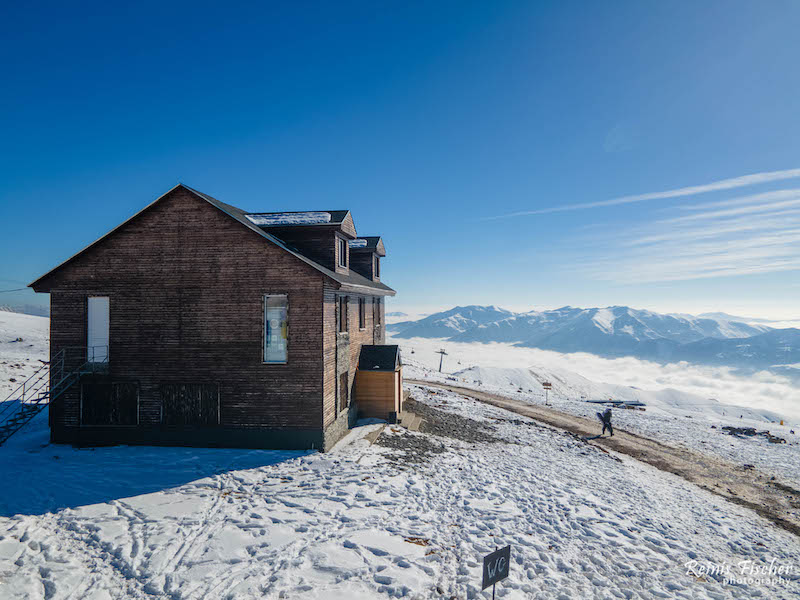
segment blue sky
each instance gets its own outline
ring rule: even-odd
[[[800,171],[800,72],[800,4],[793,2],[637,2],[367,3],[162,3],[9,6],[0,25],[4,91],[0,98],[0,290],[24,286],[181,181],[222,200],[255,211],[350,208],[360,234],[383,235],[389,253],[381,274],[398,292],[393,308],[421,310],[457,304],[491,303],[509,307],[628,305],[666,311],[697,312],[715,310],[779,318],[800,317]],[[32,293],[0,293],[0,304],[37,300]],[[644,195],[635,201],[607,201]]]

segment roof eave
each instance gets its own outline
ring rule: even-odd
[[[343,291],[357,293],[366,293],[370,295],[383,296],[396,296],[396,291],[390,288],[380,288],[355,284],[344,283],[336,281],[340,284],[338,290]]]
[[[27,286],[34,289],[36,291],[35,287],[43,280],[85,252],[99,243],[103,240],[147,210],[177,188],[182,187],[189,189],[181,183],[178,183],[146,206],[99,238],[89,244],[63,261],[43,275],[38,278]]]
[[[103,240],[146,211],[176,189],[183,188],[213,206],[239,223],[278,246],[340,285],[344,289],[358,293],[365,293],[359,290],[369,290],[368,294],[386,296],[393,296],[397,293],[390,288],[383,289],[355,284],[342,283],[337,280],[336,274],[321,265],[290,248],[278,238],[262,229],[245,218],[240,218],[233,214],[229,208],[239,210],[192,188],[182,183],[178,183],[146,206],[99,238],[65,260],[27,286],[37,291],[35,287],[48,277]]]

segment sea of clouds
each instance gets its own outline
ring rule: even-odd
[[[501,343],[461,343],[438,339],[415,338],[394,340],[388,335],[387,343],[399,344],[405,353],[414,350],[414,359],[432,368],[438,368],[440,356],[437,351],[444,347],[448,354],[444,359],[443,372],[453,373],[473,366],[517,368],[556,368],[569,370],[595,382],[629,386],[652,391],[670,388],[717,400],[722,403],[771,410],[795,421],[800,421],[800,369],[797,379],[767,371],[744,375],[732,368],[695,365],[684,362],[660,364],[631,357],[617,358],[604,358],[586,353],[565,354],[551,351],[519,347]]]

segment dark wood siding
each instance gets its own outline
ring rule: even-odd
[[[379,259],[376,254],[372,252],[358,251],[354,249],[350,251],[350,268],[355,272],[373,281],[379,281],[380,279],[375,272],[376,261],[374,260]]]
[[[381,324],[376,324],[372,296],[348,295],[348,329],[346,333],[338,333],[337,312],[338,301],[340,294],[331,286],[326,286],[324,295],[325,299],[324,306],[325,321],[324,334],[324,363],[325,367],[324,384],[325,393],[324,402],[324,422],[327,426],[337,419],[341,412],[339,400],[341,385],[340,375],[345,372],[348,384],[349,398],[354,399],[353,387],[360,354],[361,346],[365,344],[384,344],[384,304],[382,301],[379,309]],[[362,330],[359,326],[359,297],[366,300],[365,326]]]
[[[162,410],[162,424],[167,425],[179,426],[190,425],[211,426],[220,424],[219,406],[220,402],[219,386],[215,384],[183,384],[167,383],[159,385]]]
[[[135,379],[139,386],[139,421],[142,426],[162,424],[161,386],[183,384],[219,386],[220,421],[223,426],[284,428],[321,428],[323,411],[323,275],[186,190],[179,188],[42,282],[38,287],[51,289],[51,354],[67,346],[86,346],[86,297],[93,294],[110,296],[110,360],[108,380]],[[289,307],[289,360],[287,365],[263,364],[263,294],[288,294]],[[59,425],[79,426],[80,390],[76,385],[52,411]]]
[[[85,381],[81,383],[81,421],[82,425],[99,426],[136,426],[138,422],[138,385],[133,382]]]
[[[337,251],[336,246],[337,237],[335,228],[319,226],[309,227],[291,226],[293,227],[271,227],[267,231],[283,241],[289,246],[297,249],[300,253],[332,271],[336,270]]]
[[[324,287],[323,322],[323,391],[324,395],[323,412],[323,420],[325,428],[335,420],[337,413],[336,409],[337,365],[336,347],[337,343],[337,307],[338,297],[331,282],[327,281]]]

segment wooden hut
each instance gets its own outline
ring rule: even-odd
[[[394,421],[402,410],[403,394],[402,367],[398,345],[362,345],[355,380],[355,394],[360,417],[371,417]]]

